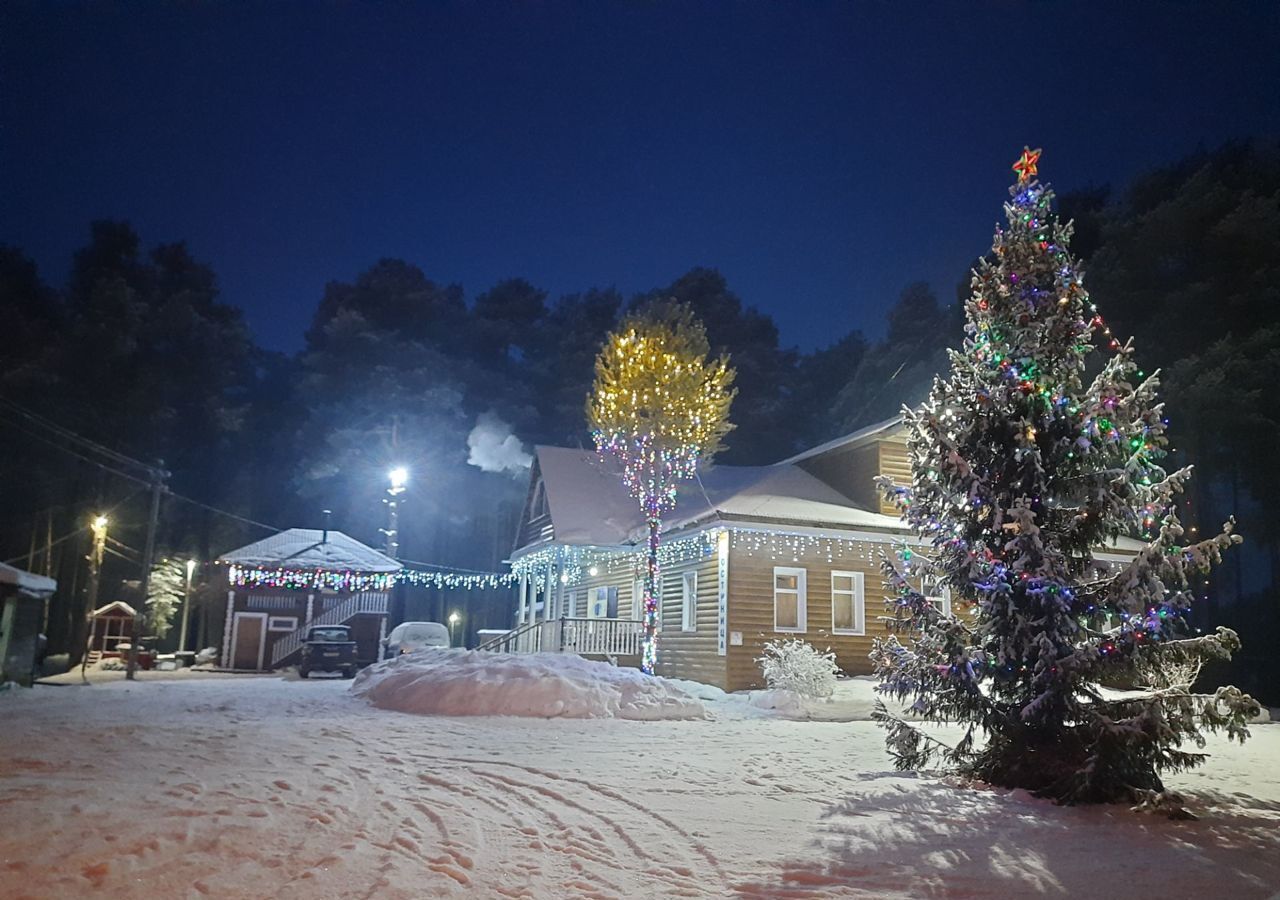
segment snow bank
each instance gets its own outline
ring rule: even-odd
[[[646,676],[636,669],[621,668],[567,654],[537,654],[517,655],[461,650],[427,650],[384,661],[361,671],[350,690],[377,707],[409,713],[454,716],[502,715],[547,718],[614,718],[644,720],[698,719],[707,717],[702,703],[665,679]]]

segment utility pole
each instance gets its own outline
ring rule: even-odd
[[[97,515],[91,523],[92,543],[89,558],[89,577],[87,586],[84,617],[85,631],[82,651],[81,670],[82,678],[87,667],[89,646],[93,633],[92,614],[97,605],[100,583],[100,571],[103,560],[109,520],[105,515]]]
[[[149,591],[149,583],[153,564],[161,494],[164,490],[164,483],[169,473],[158,467],[149,469],[151,495],[149,516],[142,560],[142,572],[139,580],[141,600],[135,614],[126,673],[126,680],[134,680],[138,662],[139,642],[143,626],[143,618]]]

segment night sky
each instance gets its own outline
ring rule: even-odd
[[[327,280],[348,280],[382,256],[403,256],[439,282],[460,282],[472,297],[506,276],[524,276],[553,295],[611,285],[628,294],[665,284],[697,264],[721,269],[738,295],[777,318],[785,345],[823,346],[854,326],[879,334],[885,308],[909,281],[926,279],[948,302],[969,261],[986,248],[1022,144],[1045,147],[1041,171],[1060,191],[1125,180],[1204,145],[1280,131],[1280,5],[1197,3],[629,3],[413,4],[188,2],[78,5],[44,1],[0,6],[0,241],[26,248],[56,285],[95,217],[129,219],[148,245],[181,238],[219,274],[224,299],[243,308],[258,340],[273,349],[296,350]]]

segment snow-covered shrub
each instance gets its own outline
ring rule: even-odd
[[[789,639],[781,642],[766,642],[763,649],[763,655],[757,659],[769,688],[792,691],[803,696],[818,698],[830,697],[835,690],[836,678],[840,671],[832,651],[820,651],[805,641],[798,639]]]

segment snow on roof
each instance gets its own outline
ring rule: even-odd
[[[0,584],[10,585],[26,593],[38,595],[52,594],[57,589],[57,582],[51,578],[22,570],[6,564],[0,563]]]
[[[535,449],[540,473],[544,483],[556,541],[567,544],[609,546],[628,543],[632,531],[644,522],[637,501],[629,496],[622,484],[619,468],[611,459],[603,459],[594,451],[538,445]]]
[[[298,569],[317,569],[358,572],[393,572],[403,568],[399,562],[338,531],[328,530],[292,528],[219,556],[218,562],[264,567]]]
[[[122,601],[113,601],[93,611],[91,615],[94,617],[114,612],[118,612],[129,617],[136,617],[137,613],[134,607]]]
[[[664,531],[672,531],[709,519],[782,523],[795,525],[870,528],[903,530],[899,519],[859,507],[845,496],[797,466],[778,464],[758,467],[712,466],[702,471],[698,479],[680,483],[675,510],[664,521]],[[642,540],[645,523],[638,504],[623,488],[617,463],[588,450],[538,446],[536,452],[550,510],[556,543],[614,547]]]
[[[889,419],[870,425],[846,435],[834,439],[781,461],[777,465],[789,465],[818,456],[830,451],[859,444],[878,436],[883,432],[893,430],[902,424],[904,418],[900,415]]]

